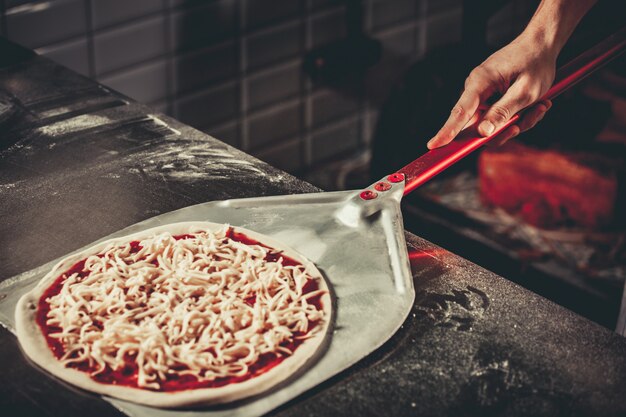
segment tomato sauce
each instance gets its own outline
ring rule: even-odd
[[[264,247],[268,249],[273,249],[253,239],[242,233],[235,232],[231,227],[227,233],[227,237],[235,241],[248,245],[258,245]],[[284,255],[280,252],[274,252],[270,251],[265,257],[264,259],[269,262],[277,262],[282,256],[282,264],[285,266],[294,266],[301,265],[301,263],[291,258]]]
[[[267,372],[282,362],[287,357],[273,353],[267,353],[260,356],[258,360],[249,367],[249,371],[246,375],[238,377],[224,377],[209,381],[200,381],[190,375],[169,375],[166,380],[159,380],[160,388],[156,391],[169,392],[205,388],[216,388],[245,381]],[[58,360],[65,354],[63,343],[49,335],[62,331],[60,327],[47,325],[47,316],[51,309],[47,299],[59,294],[67,277],[77,273],[82,279],[88,275],[84,269],[86,260],[81,260],[57,278],[39,299],[36,321],[43,333],[50,349]],[[97,374],[91,374],[98,370],[97,365],[89,365],[88,361],[68,364],[68,367],[88,373],[93,380],[101,383],[138,388],[137,382],[138,376],[138,368],[133,354],[124,356],[125,366],[120,369],[114,370],[107,366],[105,370]],[[243,244],[265,246],[243,234],[234,232],[231,228],[226,236]],[[269,252],[265,259],[271,262],[277,261],[281,256],[283,265],[288,266],[301,265],[296,260],[277,253]],[[281,343],[281,346],[289,349],[293,352],[304,341],[298,338],[309,332],[294,332],[294,340]],[[303,289],[303,293],[307,294],[319,289],[319,284],[314,280],[308,280]],[[321,295],[309,298],[307,302],[315,306],[317,310],[322,310]],[[139,241],[131,241],[131,253],[136,253],[142,249]],[[191,234],[173,236],[176,240],[194,238]],[[256,301],[256,296],[246,298],[245,302],[253,307]],[[318,322],[311,322],[309,331],[316,326]],[[94,323],[97,327],[101,328],[102,323]],[[186,369],[182,366],[179,370]]]

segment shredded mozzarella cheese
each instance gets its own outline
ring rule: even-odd
[[[48,335],[63,343],[65,353],[60,359],[65,365],[87,363],[93,376],[108,369],[119,370],[130,360],[137,364],[137,387],[158,390],[162,382],[173,376],[191,375],[201,381],[244,376],[262,354],[271,353],[288,356],[293,353],[285,346],[296,338],[310,337],[310,327],[324,318],[324,312],[308,301],[324,291],[320,290],[304,293],[303,288],[311,277],[302,265],[285,266],[280,257],[276,262],[265,259],[272,250],[260,245],[248,245],[229,238],[227,227],[217,232],[204,231],[179,239],[166,232],[142,241],[133,250],[132,243],[109,245],[102,253],[85,258],[84,274],[66,275],[60,292],[46,300],[50,306],[46,325],[61,328],[59,332]]]

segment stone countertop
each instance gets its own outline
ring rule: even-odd
[[[0,40],[0,105],[0,192],[0,281],[36,267],[124,227],[156,215],[201,202],[231,198],[313,192],[318,189],[217,140],[147,108],[5,40]],[[373,415],[476,415],[487,416],[626,415],[626,339],[412,234],[405,235],[414,254],[412,264],[417,295],[413,310],[399,332],[375,353],[316,388],[271,413],[281,416]],[[122,415],[108,403],[59,382],[34,368],[21,354],[15,337],[3,328],[0,332],[0,409],[12,415],[83,416],[111,416]]]

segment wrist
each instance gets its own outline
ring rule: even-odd
[[[536,24],[534,25],[530,25],[520,34],[519,38],[531,48],[543,52],[555,60],[566,43],[568,37],[559,34],[558,31],[551,28]]]

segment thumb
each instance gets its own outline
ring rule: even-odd
[[[529,92],[528,84],[518,80],[511,86],[501,98],[488,109],[478,127],[478,132],[484,136],[488,136],[497,130],[518,112],[532,103],[535,99],[534,95]]]

